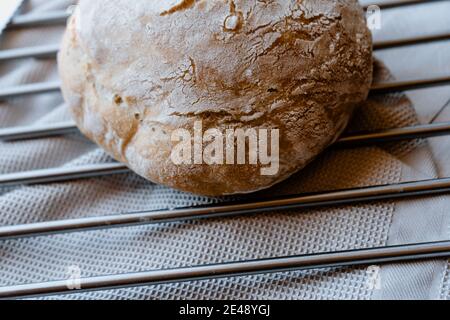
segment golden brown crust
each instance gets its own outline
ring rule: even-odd
[[[197,194],[218,195],[254,192],[274,185],[301,169],[336,139],[346,126],[354,107],[366,99],[372,79],[372,46],[370,33],[366,26],[362,10],[356,0],[252,0],[216,1],[212,0],[134,1],[132,5],[126,0],[81,0],[78,9],[70,21],[59,58],[64,95],[82,132],[136,172],[152,181]],[[276,128],[280,130],[280,172],[274,176],[261,176],[259,165],[175,165],[170,158],[172,147],[170,133],[177,128],[192,128],[196,120],[202,120],[204,128]]]

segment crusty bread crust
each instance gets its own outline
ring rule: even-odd
[[[274,185],[306,166],[311,160],[336,140],[346,126],[355,107],[367,98],[372,78],[372,39],[365,22],[363,11],[356,0],[236,0],[232,1],[206,0],[175,0],[167,1],[145,0],[81,0],[76,11],[70,20],[59,57],[59,65],[64,96],[81,131],[115,158],[149,180],[182,190],[211,196],[254,192]],[[259,128],[280,130],[280,169],[277,176],[264,176],[260,174],[261,165],[175,165],[171,160],[171,132],[175,129],[190,128],[201,119],[205,128]]]

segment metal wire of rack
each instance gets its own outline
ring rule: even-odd
[[[272,258],[229,263],[150,271],[146,272],[100,276],[81,279],[81,290],[74,291],[69,289],[65,280],[5,287],[0,287],[0,298],[14,298],[76,293],[87,291],[229,277],[243,276],[255,274],[322,268],[378,264],[450,257],[450,241],[412,244],[396,246]],[[377,200],[384,200],[450,193],[450,178],[445,178],[310,194],[302,194],[285,197],[241,202],[223,203],[219,205],[194,207],[171,210],[136,212],[99,217],[85,218],[0,227],[0,241],[73,232],[87,232],[93,230],[172,222],[177,221],[223,217],[248,214],[258,214],[273,210],[283,210],[358,203]],[[58,182],[127,173],[129,169],[124,165],[116,163],[64,168],[54,168],[9,174],[0,174],[0,187],[5,187]],[[396,140],[417,139],[450,134],[450,122],[354,134],[340,138],[334,147],[357,147],[362,144],[375,144]],[[23,127],[0,129],[0,141],[16,141],[28,139],[37,139],[56,135],[75,134],[79,132],[72,121],[41,126]],[[446,77],[373,84],[371,94],[381,94],[432,87],[450,83],[450,76]],[[17,16],[10,23],[9,28],[21,28],[64,23],[69,15],[67,12],[55,12],[46,14]],[[17,86],[0,90],[0,100],[27,95],[60,91],[59,83],[53,82]],[[38,47],[0,51],[0,62],[15,59],[29,58],[54,57],[58,50],[57,46]],[[428,36],[403,39],[375,43],[376,50],[450,39],[450,32]],[[390,8],[407,5],[416,5],[434,0],[392,0],[381,3],[380,8]]]

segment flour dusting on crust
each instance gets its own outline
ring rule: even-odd
[[[152,181],[197,194],[216,195],[254,192],[274,185],[306,166],[316,156],[337,139],[346,126],[355,107],[367,98],[372,78],[372,40],[364,19],[363,11],[356,0],[241,0],[221,1],[207,0],[133,1],[132,6],[128,0],[82,0],[70,21],[59,58],[59,63],[64,95],[82,132],[97,143],[118,160],[128,164],[134,171]],[[179,166],[172,163],[170,133],[178,128],[191,128],[197,120],[203,121],[204,127],[222,129],[275,128],[280,130],[280,170],[277,176],[260,176],[260,166],[201,165]]]

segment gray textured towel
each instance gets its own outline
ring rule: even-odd
[[[390,201],[358,205],[265,214],[253,216],[145,226],[0,242],[0,286],[68,278],[71,270],[79,270],[82,276],[100,275],[268,257],[446,239],[450,239],[450,196],[441,196],[394,202]],[[374,268],[354,268],[285,273],[77,294],[63,297],[75,299],[190,299],[330,299],[415,298],[448,299],[450,295],[450,276],[448,261],[387,265],[380,268],[380,287],[371,285]],[[0,190],[0,225],[7,225],[153,209],[160,209],[212,203],[216,200],[183,193],[150,183],[132,174],[65,183]],[[281,194],[328,190],[449,176],[450,137],[426,141],[406,142],[364,148],[328,151],[304,171],[266,194]],[[373,98],[359,110],[351,126],[351,130],[369,130],[411,125],[421,122],[448,121],[450,112],[442,108],[450,97],[448,87],[416,91],[410,94]],[[107,155],[79,135],[22,142],[0,143],[0,172],[5,173],[44,168],[113,161]],[[397,78],[420,78],[450,73],[448,62],[450,43],[443,42],[416,47],[384,51],[376,53]],[[444,2],[412,8],[395,9],[383,12],[383,28],[376,33],[376,38],[392,38],[448,30],[447,20],[450,4]],[[0,103],[0,127],[49,123],[71,119],[58,93],[16,99]],[[27,83],[58,79],[54,60],[27,60],[0,64],[0,86],[5,87]],[[0,40],[0,49],[58,43],[61,37],[62,27],[42,27],[34,30],[8,31]],[[25,10],[39,12],[64,8],[72,1],[60,0],[27,1]],[[378,71],[379,79],[388,79],[387,71]]]

